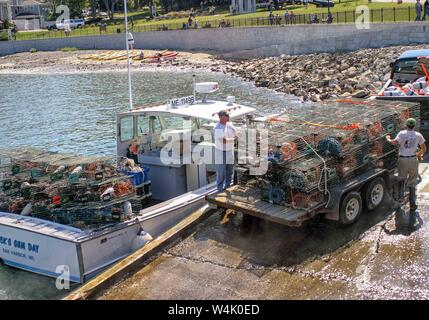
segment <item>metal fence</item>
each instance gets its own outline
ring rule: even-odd
[[[364,22],[380,22],[407,22],[416,21],[416,13],[414,7],[409,6],[402,8],[389,8],[373,9],[369,11],[369,16],[365,17],[362,12],[351,11],[331,12],[331,21],[328,17],[328,8],[324,13],[308,14],[298,14],[277,16],[276,13],[272,16],[248,18],[231,17],[219,19],[219,18],[199,21],[198,17],[193,19],[193,23],[190,27],[186,21],[176,22],[152,22],[141,25],[130,26],[130,32],[137,32],[176,30],[200,29],[237,27],[266,26],[280,26],[314,24],[328,24]],[[70,36],[90,36],[123,33],[125,29],[124,24],[119,24],[115,25],[108,25],[105,29],[98,26],[86,26],[82,28],[72,30],[70,34],[66,35],[62,30],[35,32],[18,32],[15,36],[16,40],[46,39],[49,38],[60,38]]]

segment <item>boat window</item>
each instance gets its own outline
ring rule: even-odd
[[[161,133],[162,129],[160,122],[160,121],[159,117],[153,116],[151,116],[150,119],[152,122],[152,133]]]
[[[125,117],[121,119],[120,124],[120,133],[121,141],[127,141],[132,139],[133,137],[134,128],[133,121],[133,117],[131,116],[127,117]]]
[[[190,129],[195,130],[199,127],[195,119],[192,119],[180,117],[164,117],[165,129]]]
[[[138,131],[138,135],[141,136],[147,134],[149,134],[150,130],[149,123],[149,117],[145,115],[141,115],[143,116],[138,116],[137,121]]]

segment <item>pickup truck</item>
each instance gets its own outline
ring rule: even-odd
[[[428,145],[429,141],[429,96],[381,96],[387,87],[397,84],[402,86],[408,83],[412,83],[422,76],[416,73],[416,68],[419,58],[425,57],[429,57],[429,49],[422,49],[420,50],[411,50],[403,52],[395,61],[390,64],[391,70],[390,78],[383,87],[376,99],[383,100],[393,100],[420,103],[420,113],[421,121],[419,130],[425,138]]]
[[[64,30],[68,25],[70,29],[72,29],[79,28],[84,26],[85,24],[85,20],[83,19],[67,19],[63,21],[65,22],[57,22],[56,24],[56,28],[59,30]]]

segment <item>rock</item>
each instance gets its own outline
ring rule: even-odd
[[[320,95],[318,94],[314,94],[316,95],[311,95],[310,98],[310,100],[314,102],[318,102],[321,101]]]
[[[352,97],[357,98],[363,98],[369,95],[369,92],[368,92],[364,90],[357,90],[359,91],[355,91],[352,95]]]
[[[260,79],[262,80],[259,80],[254,84],[258,87],[267,87],[269,83],[269,81],[267,80]]]

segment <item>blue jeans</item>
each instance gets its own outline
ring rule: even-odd
[[[234,164],[227,164],[226,157],[226,152],[223,152],[223,163],[217,163],[215,164],[216,174],[216,181],[218,193],[224,190],[230,186],[233,178]]]

